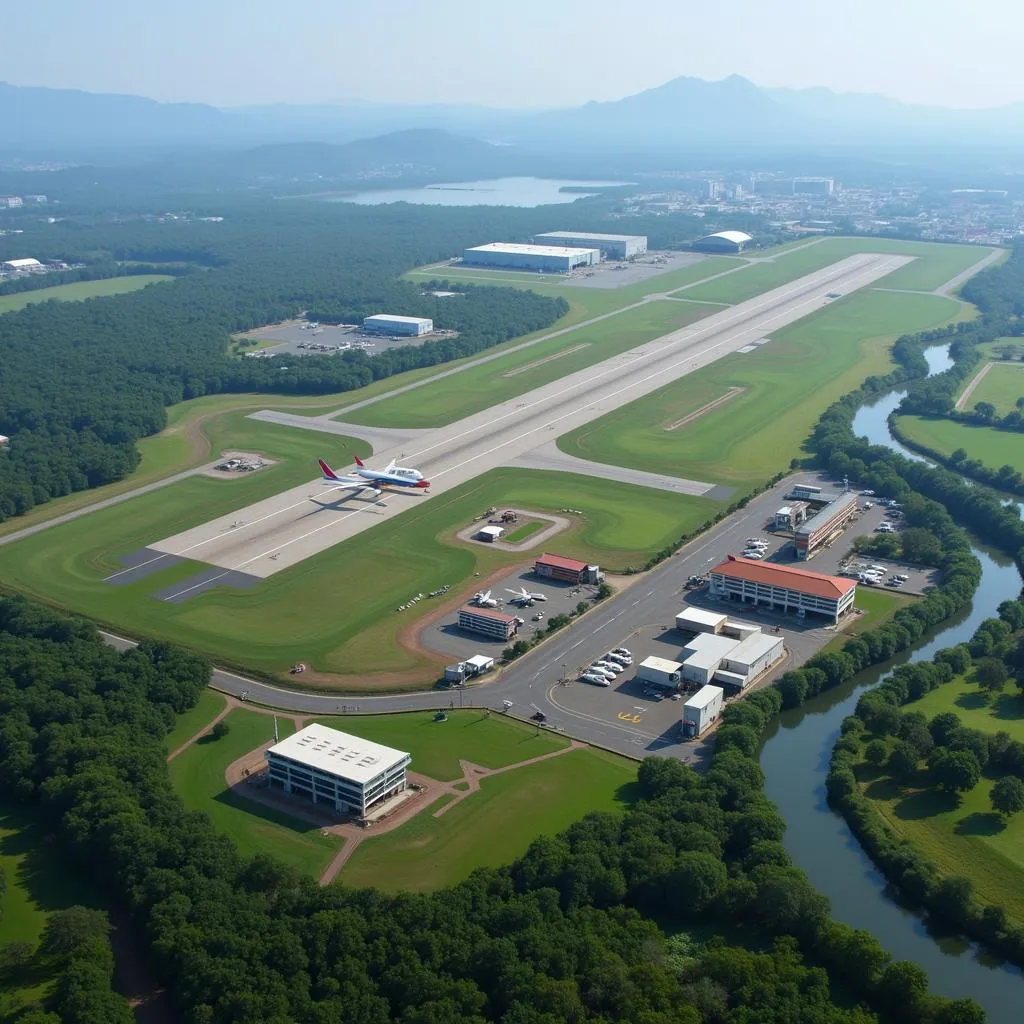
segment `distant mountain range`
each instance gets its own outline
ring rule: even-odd
[[[0,84],[0,149],[4,152],[125,149],[190,145],[232,148],[285,143],[344,143],[369,136],[420,129],[436,129],[529,150],[550,152],[631,150],[662,153],[689,152],[701,147],[895,145],[1021,147],[1024,103],[974,111],[905,104],[882,96],[838,93],[822,88],[796,90],[762,88],[736,75],[714,83],[687,76],[613,102],[592,102],[578,107],[541,111],[508,111],[470,105],[403,105],[354,102],[314,105],[277,105],[228,109],[199,104],[161,103],[140,97]],[[263,154],[272,163],[273,152]]]

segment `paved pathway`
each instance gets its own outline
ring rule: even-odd
[[[974,264],[934,290],[934,294],[946,296],[957,289],[970,278],[996,261],[1002,256],[1005,250],[998,248],[992,250]]]

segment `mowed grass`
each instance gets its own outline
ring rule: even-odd
[[[968,411],[980,402],[992,403],[1000,416],[1016,408],[1016,402],[1024,396],[1024,362],[995,362],[989,369],[968,398],[966,405]]]
[[[876,282],[876,287],[931,291],[975,264],[989,252],[989,248],[875,238],[827,238],[812,246],[783,253],[748,269],[687,290],[685,296],[695,300],[734,303],[745,300],[858,253],[901,254],[915,257],[914,261]],[[755,251],[748,254],[755,257],[759,254]]]
[[[992,469],[998,469],[1007,464],[1024,473],[1024,435],[984,426],[960,423],[944,419],[936,419],[910,415],[898,417],[898,426],[908,439],[947,456],[962,448],[970,459],[976,459]]]
[[[901,608],[918,600],[917,596],[893,591],[863,586],[857,589],[855,607],[861,613],[849,627],[841,632],[826,645],[826,650],[833,651],[841,650],[844,644],[853,637],[858,636],[881,625],[888,620]]]
[[[79,301],[91,298],[122,294],[138,290],[151,284],[174,280],[170,275],[138,275],[83,282],[76,282],[30,291],[0,295],[0,314],[19,310],[28,305],[52,300],[63,301]]]
[[[522,854],[537,836],[557,834],[589,812],[622,810],[636,798],[636,764],[595,749],[579,749],[537,764],[524,767],[481,781],[481,788],[436,819],[431,808],[394,831],[364,841],[340,873],[339,880],[348,886],[374,886],[388,891],[405,890],[425,891],[455,884],[479,867],[506,865]]]
[[[0,864],[7,882],[6,891],[0,899],[0,948],[12,942],[27,942],[35,948],[40,938],[49,913],[76,905],[105,910],[105,904],[100,894],[64,855],[61,845],[50,835],[40,819],[28,808],[10,803],[0,803]],[[13,1020],[19,1010],[29,1003],[46,997],[57,970],[37,962],[31,966],[23,985],[5,985],[0,1003],[0,1021]]]
[[[450,492],[420,501],[413,498],[407,511],[243,591],[221,588],[173,606],[151,596],[197,571],[198,563],[183,563],[122,587],[104,583],[103,578],[121,567],[120,557],[162,538],[238,508],[308,478],[308,469],[284,464],[236,481],[193,478],[0,547],[0,574],[5,586],[97,619],[134,635],[148,635],[181,643],[229,664],[270,674],[283,673],[298,660],[325,672],[344,674],[344,687],[355,692],[381,686],[366,674],[416,671],[407,686],[436,679],[438,664],[399,645],[399,632],[431,609],[429,601],[406,613],[395,611],[413,595],[450,584],[453,598],[461,587],[472,588],[472,575],[531,561],[531,556],[458,540],[456,535],[482,508],[525,507],[553,514],[566,507],[583,510],[575,526],[558,537],[558,552],[614,569],[641,564],[652,554],[714,516],[721,502],[567,474],[517,469],[495,469]],[[319,435],[273,427],[315,442]]]
[[[173,752],[210,724],[215,717],[226,707],[225,696],[211,688],[203,691],[195,707],[178,716],[174,726],[165,739],[165,745],[169,754]]]
[[[534,534],[545,528],[547,524],[539,520],[527,523],[510,533],[505,538],[506,542],[511,543],[519,543],[527,539]]]
[[[341,420],[368,425],[423,428],[439,426],[492,407],[678,329],[717,311],[716,307],[665,300],[655,300],[607,319],[466,370],[446,378],[340,416]]]
[[[748,354],[732,354],[557,439],[562,451],[594,461],[745,488],[767,479],[801,454],[801,447],[821,412],[843,393],[859,385],[870,374],[888,372],[891,344],[898,335],[934,327],[956,316],[960,303],[938,296],[872,291],[855,293],[772,335],[769,343]],[[677,429],[665,429],[727,393],[734,386],[745,390],[715,409]],[[793,253],[793,258],[820,247]]]
[[[342,841],[336,836],[322,837],[319,827],[231,792],[225,780],[225,770],[234,761],[252,752],[252,766],[257,767],[264,763],[262,752],[256,753],[258,747],[273,739],[273,719],[270,715],[243,709],[235,709],[225,718],[230,732],[220,740],[199,740],[171,762],[169,768],[172,785],[188,809],[206,813],[218,831],[229,837],[243,855],[270,854],[307,873],[319,877],[341,847]],[[282,739],[294,732],[293,721],[278,716],[279,734]]]
[[[494,712],[489,715],[478,709],[462,710],[447,710],[447,721],[434,721],[433,713],[410,713],[369,716],[316,717],[316,721],[348,733],[411,753],[412,759],[411,770],[441,781],[449,781],[461,778],[460,759],[488,768],[495,769],[564,749],[570,742],[561,735],[526,724]],[[441,705],[448,702],[439,698]]]
[[[921,784],[901,788],[883,776],[863,787],[882,816],[903,836],[938,864],[943,874],[961,874],[971,879],[981,900],[1002,905],[1017,924],[1024,924],[1024,815],[1015,815],[1005,823],[992,811],[989,796],[994,780],[986,777],[972,790],[957,799],[938,792],[921,778]],[[1024,741],[1024,698],[1012,683],[992,701],[976,684],[961,676],[907,705],[905,710],[923,713],[928,719],[945,712],[955,713],[965,726],[991,734],[1004,730],[1015,740]],[[861,772],[868,779],[875,777],[864,767]]]

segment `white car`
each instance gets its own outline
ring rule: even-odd
[[[601,661],[596,662],[590,667],[593,669],[601,669],[607,672],[611,672],[613,675],[617,675],[624,671],[624,666],[623,666],[615,662],[601,660]]]
[[[627,649],[623,647],[624,648],[616,648],[611,652],[617,655],[622,655],[629,658],[632,658],[631,652]]]
[[[872,573],[882,574],[883,575],[890,571],[887,567],[879,565],[868,565],[868,571]]]
[[[630,666],[633,662],[633,659],[627,655],[617,654],[613,651],[605,655],[601,660],[605,662],[610,662],[618,664],[624,667]]]
[[[750,545],[766,545],[766,541],[760,537],[749,537],[745,540],[745,544]]]
[[[747,549],[743,554],[744,557],[750,560],[761,560],[766,556],[764,551]]]
[[[607,669],[600,667],[595,663],[585,670],[588,673],[599,675],[609,679],[615,679],[615,673]]]
[[[600,687],[610,687],[610,680],[604,676],[588,672],[580,675],[578,680]]]
[[[755,541],[753,542],[747,542],[746,547],[750,549],[762,550],[767,551],[768,547],[768,543],[761,541]]]

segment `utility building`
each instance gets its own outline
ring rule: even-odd
[[[694,243],[694,249],[705,252],[714,253],[739,253],[752,242],[752,236],[740,231],[728,230],[707,235]]]
[[[658,657],[652,656],[647,658],[638,666],[635,678],[639,681],[645,682],[666,689],[676,689],[680,681],[682,664]]]
[[[804,615],[813,614],[822,616],[834,623],[854,605],[857,585],[854,581],[813,572],[799,568],[766,563],[730,556],[727,560],[710,571],[709,592],[714,596],[748,604],[762,605],[790,614]]]
[[[707,685],[703,687],[687,700],[683,709],[682,723],[684,737],[695,738],[703,734],[712,723],[720,716],[723,704],[724,692],[720,687]]]
[[[588,248],[597,248],[604,258],[622,260],[634,258],[647,252],[648,245],[646,236],[562,231],[554,231],[535,235],[535,242],[548,246]]]
[[[266,753],[270,786],[278,786],[290,794],[300,794],[313,802],[364,817],[372,806],[406,789],[406,769],[412,760],[409,754],[318,724],[312,724],[269,748]]]
[[[426,335],[434,331],[432,319],[386,314],[378,314],[364,318],[362,325],[362,331],[372,333],[414,337]]]
[[[462,258],[465,264],[496,267],[524,269],[560,273],[567,273],[579,267],[595,265],[600,262],[601,255],[599,249],[592,247],[575,248],[566,246],[501,243],[489,243],[484,245],[466,249]]]
[[[597,571],[597,567],[589,566],[586,562],[553,554],[545,553],[535,561],[534,573],[539,576],[549,578],[557,581],[576,584],[587,582],[591,570]]]

